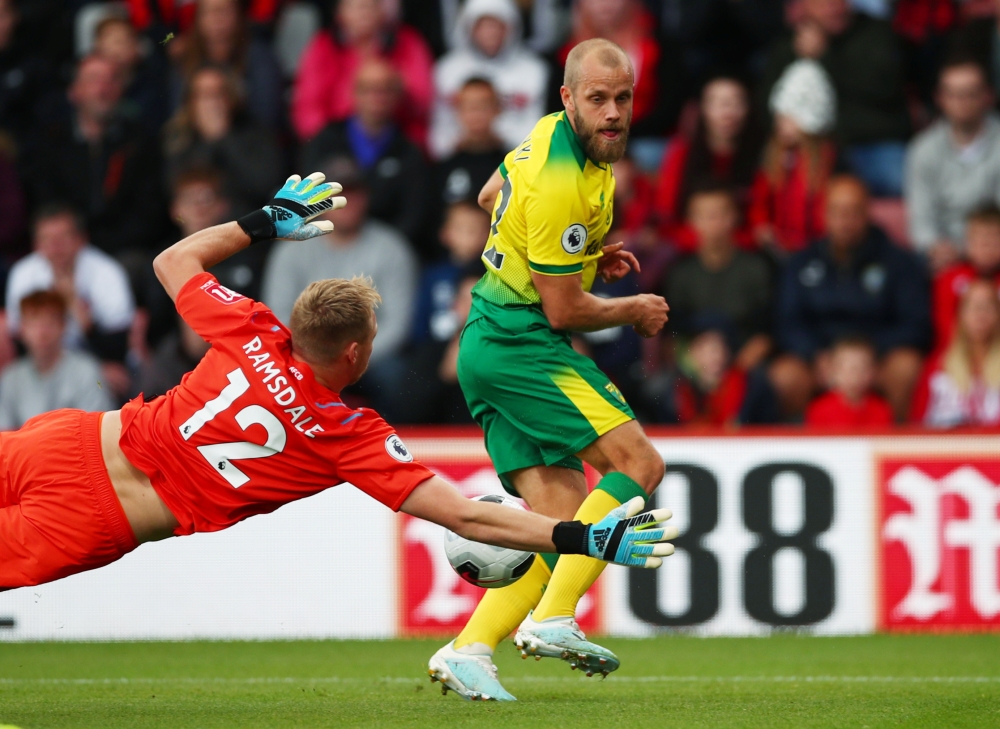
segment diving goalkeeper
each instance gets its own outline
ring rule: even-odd
[[[271,238],[305,240],[333,230],[330,221],[309,221],[344,204],[339,185],[327,183],[318,172],[303,180],[293,175],[269,205],[235,222],[206,229],[175,244],[155,258],[154,270],[186,322],[212,346],[199,365],[165,396],[145,402],[141,395],[118,411],[96,413],[62,409],[33,418],[18,431],[0,434],[0,590],[36,585],[114,562],[146,541],[222,529],[346,481],[392,509],[433,521],[469,538],[510,548],[587,555],[629,565],[656,567],[674,548],[666,543],[677,531],[661,525],[669,512],[642,513],[639,501],[590,526],[469,500],[414,459],[402,441],[373,410],[347,408],[337,393],[365,373],[377,328],[375,308],[380,298],[367,280],[325,280],[311,284],[296,301],[288,329],[266,307],[220,285],[207,269],[251,244]]]

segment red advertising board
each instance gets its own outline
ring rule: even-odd
[[[1000,628],[1000,457],[928,457],[882,459],[878,464],[881,560],[881,628],[892,631],[933,630],[979,630]]]
[[[443,550],[443,528],[400,513],[398,524],[399,633],[405,636],[436,635],[456,635],[463,627],[485,591],[462,580],[450,566]],[[486,456],[481,459],[466,458],[453,462],[422,457],[423,463],[459,488],[468,497],[491,493],[503,493],[502,486]],[[599,580],[584,597],[578,607],[577,618],[584,631],[598,633],[601,626],[598,593],[601,584]]]

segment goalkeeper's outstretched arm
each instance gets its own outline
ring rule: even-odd
[[[323,173],[314,173],[303,179],[296,175],[290,177],[268,205],[243,217],[238,221],[218,225],[193,234],[160,253],[153,262],[154,271],[173,301],[188,279],[226,259],[255,242],[274,239],[304,240],[331,232],[334,225],[328,221],[311,221],[321,214],[345,206],[346,200],[342,197],[335,197],[342,189],[338,183],[326,183]]]
[[[400,508],[403,512],[441,525],[468,539],[513,549],[566,554],[581,554],[623,565],[655,568],[660,566],[662,558],[673,553],[674,547],[667,541],[677,537],[677,529],[662,523],[671,517],[670,510],[662,509],[641,513],[643,499],[638,497],[614,510],[598,524],[583,524],[577,521],[563,522],[535,513],[511,509],[497,504],[466,499],[450,484],[438,477],[432,477],[418,486]]]

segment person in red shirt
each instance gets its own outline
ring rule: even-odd
[[[961,298],[973,280],[982,277],[992,279],[1000,286],[1000,207],[991,204],[973,212],[967,219],[966,232],[966,260],[957,263],[938,274],[934,279],[932,293],[932,309],[935,339],[935,347],[940,350],[948,346],[952,339]]]
[[[687,205],[693,193],[708,184],[725,185],[733,190],[743,219],[761,152],[761,143],[750,114],[749,93],[741,81],[730,76],[717,76],[706,82],[701,95],[698,125],[693,138],[680,133],[671,140],[658,174],[655,201],[661,237],[675,244],[682,251],[691,253],[697,246],[697,234],[687,222]],[[744,248],[754,247],[749,229],[741,228],[737,233],[737,242]]]
[[[404,100],[399,106],[398,122],[410,140],[423,148],[426,141],[430,110],[434,94],[432,77],[433,59],[429,48],[418,32],[409,26],[393,23],[381,0],[339,0],[336,4],[334,27],[320,30],[305,49],[294,84],[290,113],[293,128],[302,143],[312,139],[329,123],[345,120],[354,113],[354,87],[356,73],[363,63],[374,56],[388,61],[398,72],[403,84]]]
[[[324,184],[322,173],[304,179],[293,175],[269,205],[238,220],[199,231],[162,252],[153,263],[157,275],[185,322],[212,346],[195,369],[164,396],[145,402],[141,395],[118,411],[99,413],[62,409],[29,420],[19,432],[0,435],[0,590],[39,584],[111,563],[146,541],[224,529],[252,516],[271,512],[284,504],[348,482],[390,508],[436,522],[468,538],[511,548],[584,555],[654,568],[673,547],[658,542],[676,535],[676,530],[655,528],[666,513],[654,511],[636,518],[642,499],[616,510],[591,533],[591,526],[469,500],[417,461],[393,429],[372,410],[347,408],[338,392],[361,377],[367,367],[377,329],[375,308],[380,298],[368,279],[328,279],[310,284],[296,301],[287,329],[267,307],[220,285],[207,269],[255,242],[273,239],[303,240],[332,232],[332,222],[309,220],[345,204],[340,185]]]
[[[835,169],[837,161],[836,148],[828,135],[835,120],[836,100],[831,82],[822,67],[813,60],[800,60],[790,65],[774,88],[770,102],[774,117],[774,133],[765,148],[762,165],[751,188],[748,218],[753,235],[758,244],[780,258],[803,249],[825,233],[824,205],[826,185]]]
[[[811,403],[807,410],[805,419],[806,425],[849,428],[857,427],[890,426],[893,422],[892,410],[887,402],[872,391],[877,372],[875,351],[870,342],[861,338],[845,338],[838,341],[830,352],[826,377],[829,390]]]

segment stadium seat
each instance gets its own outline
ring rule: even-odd
[[[74,31],[74,44],[77,57],[85,56],[92,50],[96,30],[101,21],[112,15],[128,16],[128,8],[123,2],[91,3],[80,9],[75,18]]]
[[[279,64],[287,78],[292,78],[296,75],[300,58],[309,42],[321,26],[321,16],[316,6],[302,2],[292,2],[283,9],[276,25],[274,46]]]

